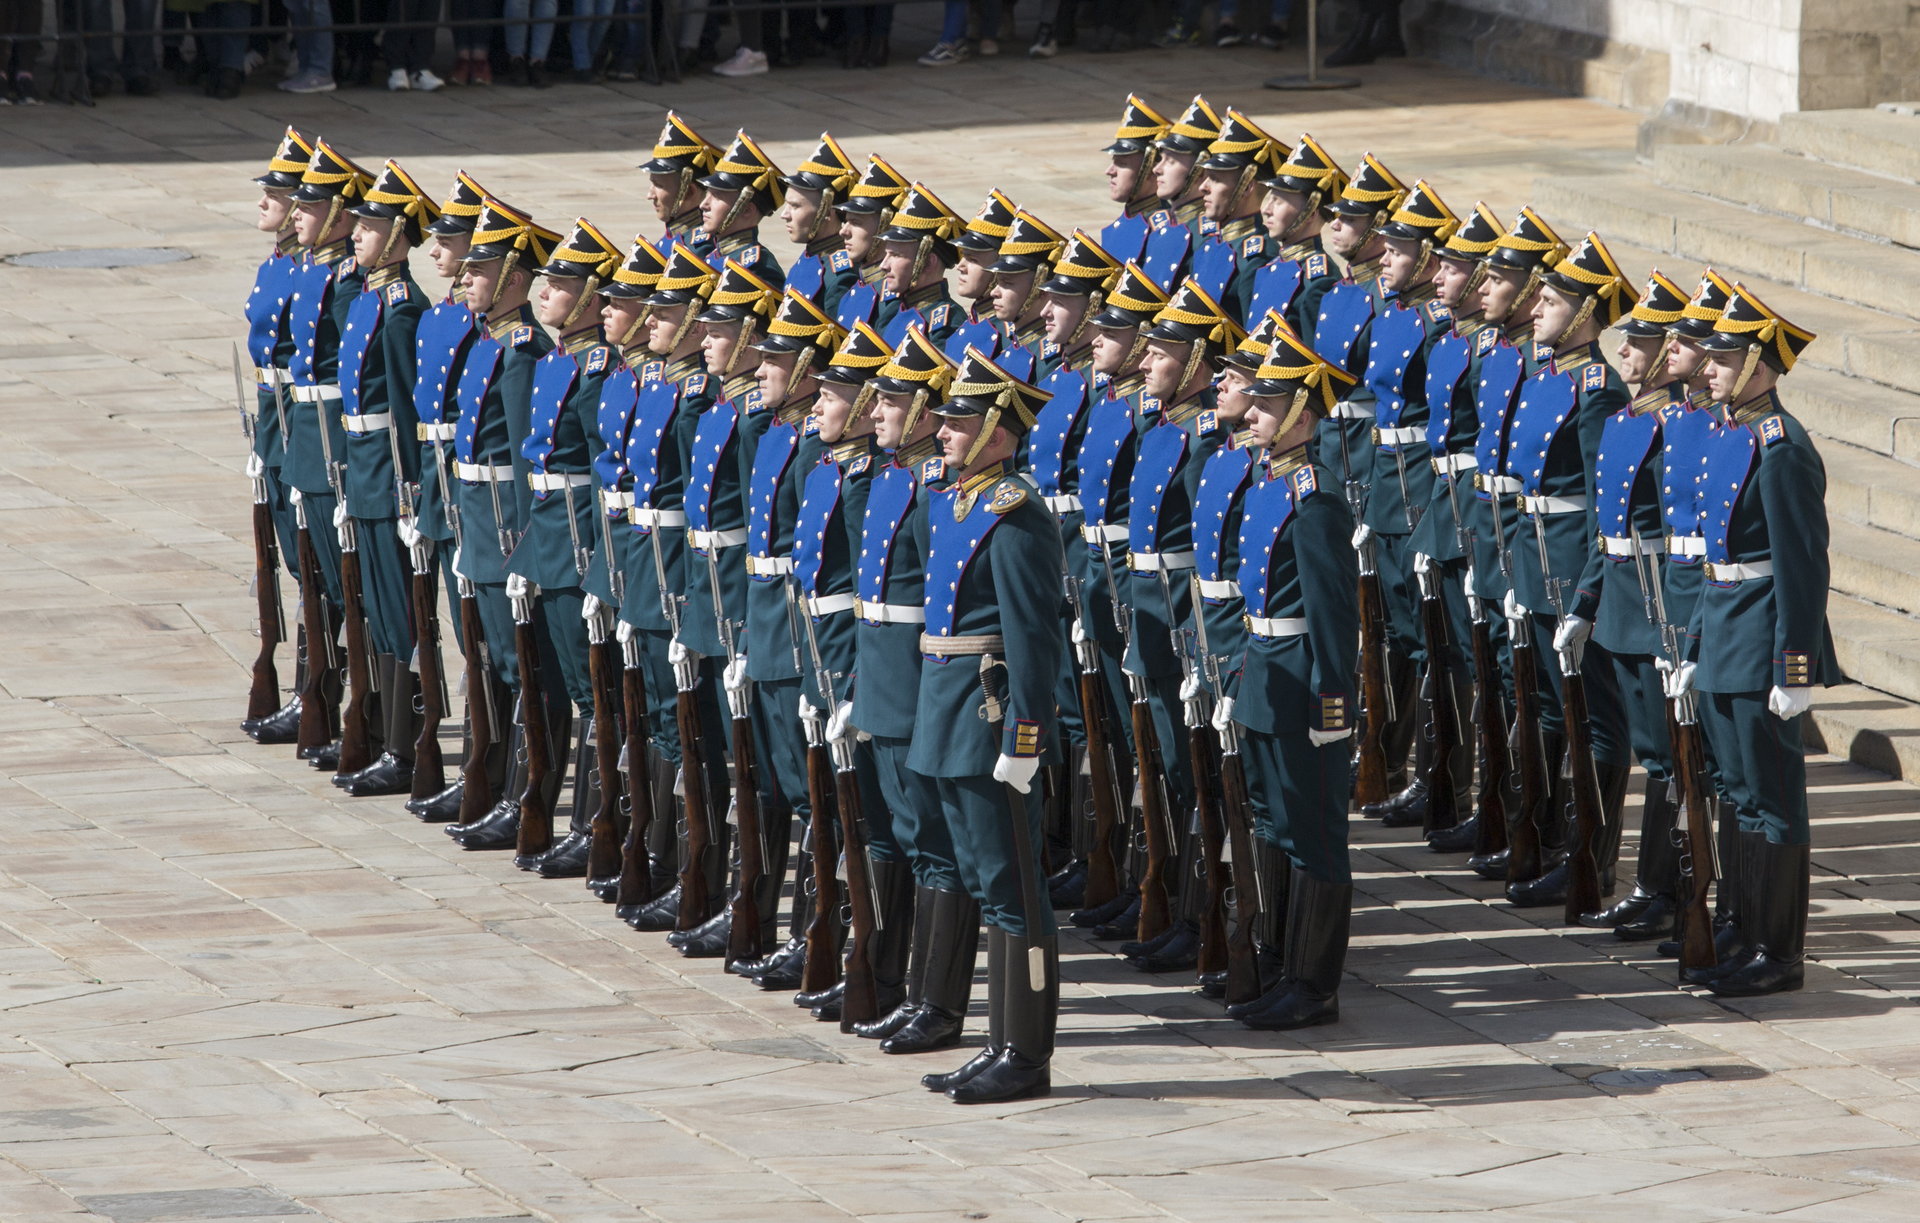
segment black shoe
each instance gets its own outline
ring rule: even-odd
[[[730,906],[723,904],[716,915],[692,930],[672,932],[668,937],[667,942],[687,958],[718,958],[726,955],[731,938],[732,914]]]
[[[1594,913],[1582,915],[1579,924],[1593,928],[1612,929],[1638,918],[1656,897],[1636,885],[1628,894],[1611,906]]]
[[[1056,910],[1078,910],[1084,902],[1087,867],[1085,860],[1076,860],[1048,879],[1051,906]]]
[[[336,772],[340,750],[340,744],[337,740],[330,743],[313,747],[301,753],[301,757],[307,760],[315,770],[325,772]]]
[[[1476,842],[1478,815],[1469,817],[1453,827],[1432,832],[1426,838],[1429,849],[1436,854],[1471,853]]]
[[[1199,961],[1200,936],[1197,928],[1190,923],[1181,920],[1172,927],[1173,936],[1154,951],[1130,958],[1130,962],[1143,972],[1156,973],[1192,971]]]
[[[1093,928],[1108,924],[1126,910],[1129,904],[1137,903],[1137,890],[1123,888],[1112,900],[1100,906],[1076,911],[1069,915],[1070,922],[1076,927]]]
[[[567,835],[557,842],[544,854],[539,856],[533,867],[544,878],[585,878],[591,843],[590,835],[570,830]]]
[[[1481,877],[1496,882],[1505,882],[1507,875],[1510,856],[1510,850],[1502,849],[1491,854],[1474,856],[1468,859],[1467,866]]]
[[[964,1017],[923,1006],[894,1033],[882,1040],[880,1048],[883,1053],[897,1055],[929,1052],[958,1046],[964,1025]],[[944,1086],[936,1087],[927,1082],[930,1090],[945,1090]]]
[[[844,980],[816,994],[798,994],[794,1000],[796,1005],[809,1010],[815,1019],[838,1021],[845,993]],[[801,999],[811,999],[804,1003]]]
[[[464,849],[473,851],[513,849],[517,847],[520,821],[520,811],[518,802],[503,800],[472,826],[464,826],[466,831],[454,838]]]
[[[676,928],[681,892],[681,886],[676,882],[669,890],[639,908],[638,912],[631,915],[620,915],[632,929],[645,932],[671,931]]]
[[[551,84],[544,61],[529,61],[527,65],[527,77],[528,83],[532,88],[539,89],[549,88]]]
[[[864,1038],[884,1040],[902,1031],[919,1012],[921,1008],[919,1003],[912,1001],[905,1001],[873,1021],[853,1024],[851,1030],[854,1035]]]
[[[803,975],[806,953],[805,942],[801,939],[793,939],[773,956],[765,969],[752,978],[761,989],[770,992],[782,992],[798,989]]]
[[[240,728],[256,742],[265,745],[293,744],[297,741],[302,705],[301,698],[296,694],[290,701],[274,713],[262,719],[243,722]]]
[[[948,1088],[944,1094],[957,1103],[966,1104],[1009,1102],[1047,1096],[1051,1092],[1049,1062],[1033,1060],[1010,1046],[991,1063],[963,1081]]]
[[[1137,893],[1129,897],[1129,903],[1112,922],[1093,928],[1092,937],[1099,940],[1123,939],[1136,934],[1138,930],[1140,909],[1140,899]]]
[[[456,841],[492,819],[502,806],[512,806],[517,816],[517,801],[503,797],[477,819],[470,822],[449,824],[443,827],[442,832]]]
[[[1198,990],[1202,996],[1216,1000],[1225,998],[1227,983],[1227,972],[1223,971],[1200,974],[1198,981]]]
[[[421,799],[410,799],[405,805],[408,811],[424,822],[435,823],[447,823],[457,820],[464,795],[463,779],[457,778],[452,784],[438,793]]]
[[[753,978],[772,970],[784,955],[797,952],[804,955],[804,943],[801,939],[789,938],[775,951],[758,959],[729,961],[725,968],[728,973]]]
[[[1613,927],[1616,938],[1631,942],[1667,938],[1677,930],[1678,906],[1672,898],[1657,894],[1630,920],[1619,923]],[[1675,957],[1679,953],[1676,944]]]
[[[1564,906],[1568,887],[1568,867],[1562,862],[1533,880],[1509,883],[1506,889],[1506,896],[1509,903],[1517,908]]]
[[[357,797],[394,795],[408,793],[411,789],[413,773],[413,761],[401,759],[391,751],[383,752],[375,763],[360,771],[334,780],[351,796]]]
[[[1122,943],[1116,950],[1122,957],[1130,959],[1157,951],[1176,937],[1180,926],[1176,922],[1153,938],[1145,940],[1132,939]]]
[[[1405,811],[1417,805],[1424,815],[1428,788],[1423,780],[1416,779],[1403,789],[1378,802],[1362,805],[1359,810],[1362,816],[1372,819],[1382,819]],[[1388,826],[1397,826],[1391,822]]]
[[[524,87],[530,83],[530,76],[527,60],[523,57],[513,57],[510,62],[506,76],[508,85]]]
[[[963,1084],[979,1074],[999,1058],[1002,1050],[989,1046],[983,1048],[959,1068],[945,1074],[929,1074],[922,1077],[921,1082],[928,1090],[943,1093]]]
[[[1248,1012],[1238,1016],[1240,1022],[1255,1030],[1291,1030],[1336,1022],[1339,1016],[1338,995],[1322,997],[1311,991],[1299,982],[1288,982]]]

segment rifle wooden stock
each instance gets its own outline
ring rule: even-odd
[[[709,886],[709,863],[714,854],[724,851],[724,842],[718,838],[712,822],[713,810],[707,787],[705,752],[696,687],[676,687],[676,717],[681,753],[680,773],[686,831],[681,875],[681,893],[675,928],[690,931],[713,916],[715,901]]]
[[[285,636],[279,589],[279,556],[271,510],[266,501],[255,501],[252,513],[252,528],[255,558],[254,576],[260,646],[253,665],[247,715],[249,721],[270,717],[280,706],[280,687],[274,653]]]
[[[1480,786],[1477,798],[1474,854],[1478,856],[1493,854],[1509,848],[1505,794],[1513,767],[1504,708],[1488,618],[1485,610],[1472,624],[1473,663],[1477,698],[1475,719],[1480,761]]]
[[[731,921],[728,960],[754,960],[766,955],[766,917],[760,912],[759,894],[766,871],[765,836],[757,786],[757,767],[750,717],[730,718],[730,740],[734,758],[735,780],[733,806],[738,842],[738,882],[730,903]]]
[[[1136,938],[1143,941],[1157,937],[1172,924],[1166,880],[1168,860],[1172,853],[1172,830],[1167,809],[1164,774],[1159,755],[1159,743],[1143,685],[1131,705],[1131,722],[1136,749],[1136,768],[1140,786],[1145,858],[1139,885],[1140,905]]]
[[[344,775],[357,772],[373,764],[367,704],[372,684],[372,671],[361,573],[357,550],[342,550],[341,557],[341,576],[343,599],[344,635],[349,693],[341,714],[341,733],[337,772]]]
[[[439,793],[445,786],[444,758],[439,741],[439,730],[445,715],[445,690],[441,664],[436,571],[431,561],[412,575],[411,593],[422,707],[420,727],[414,745],[414,765],[410,797],[420,799]],[[403,693],[393,693],[390,699],[402,699]]]
[[[872,1021],[879,1017],[879,1003],[872,961],[872,945],[878,923],[858,783],[848,752],[849,767],[836,773],[836,795],[844,858],[849,906],[849,942],[845,958],[845,982],[840,1021],[841,1032],[851,1032],[854,1024]]]
[[[1222,813],[1231,846],[1231,877],[1235,894],[1234,919],[1226,931],[1225,945],[1227,981],[1225,999],[1230,1004],[1255,1000],[1263,993],[1254,934],[1258,916],[1260,892],[1252,812],[1241,755],[1237,749],[1223,752],[1220,759]]]
[[[1079,683],[1095,828],[1088,856],[1083,906],[1094,909],[1110,902],[1120,893],[1121,881],[1113,843],[1122,824],[1122,788],[1104,683],[1096,664],[1094,669],[1081,669]],[[1071,812],[1071,819],[1085,818],[1081,812]]]
[[[1431,738],[1427,815],[1423,831],[1429,833],[1455,828],[1461,820],[1454,758],[1465,737],[1451,673],[1452,646],[1445,606],[1440,594],[1440,575],[1435,571],[1428,575],[1431,592],[1421,597],[1421,613],[1426,656],[1426,681],[1429,689],[1428,724],[1422,732]]]
[[[1206,722],[1188,728],[1188,750],[1194,772],[1196,813],[1200,837],[1200,880],[1190,879],[1189,886],[1204,886],[1198,921],[1200,938],[1196,973],[1207,974],[1223,971],[1228,964],[1226,910],[1229,874],[1226,862],[1226,839],[1220,794],[1216,786],[1219,770],[1217,738]]]
[[[652,765],[647,734],[647,703],[643,672],[639,666],[628,666],[621,675],[621,692],[627,766],[624,781],[629,818],[625,839],[618,851],[618,878],[614,903],[621,907],[643,905],[654,899],[652,864],[649,848],[649,831],[658,814],[654,807]],[[595,877],[590,863],[589,878]]]
[[[477,597],[469,595],[458,598],[467,699],[468,741],[462,768],[462,796],[459,818],[462,823],[473,823],[491,809],[495,800],[487,761],[498,735],[491,704],[492,678],[487,665],[484,638]]]
[[[306,637],[306,668],[300,693],[302,705],[296,740],[297,751],[302,755],[331,743],[338,731],[338,711],[333,689],[333,652],[331,618],[328,612],[324,582],[310,530],[303,525],[297,532],[296,543],[302,606],[302,621]]]
[[[1716,962],[1709,893],[1714,882],[1714,828],[1706,795],[1704,749],[1698,721],[1677,721],[1669,701],[1669,727],[1680,784],[1680,799],[1685,819],[1685,854],[1681,857],[1680,918],[1680,965],[1682,969],[1705,969]]]
[[[1567,759],[1571,780],[1571,798],[1574,815],[1567,860],[1568,879],[1564,913],[1567,924],[1576,924],[1582,915],[1598,911],[1602,906],[1600,873],[1594,847],[1605,820],[1593,757],[1584,680],[1577,668],[1572,674],[1562,673],[1562,707],[1566,729]]]
[[[552,846],[552,812],[544,794],[552,770],[551,747],[548,736],[549,726],[538,658],[538,637],[530,616],[526,623],[515,622],[515,641],[521,690],[520,701],[524,745],[527,758],[525,791],[519,797],[518,837],[515,856],[530,857],[543,853]]]
[[[1377,572],[1369,572],[1371,565],[1363,565],[1358,584],[1358,608],[1361,632],[1360,681],[1363,715],[1357,745],[1352,802],[1361,805],[1383,801],[1389,796],[1384,742],[1388,728],[1389,678],[1387,666],[1387,627],[1381,583]]]
[[[801,992],[817,993],[831,988],[840,976],[839,949],[836,934],[836,911],[839,901],[837,876],[834,868],[833,817],[828,814],[834,805],[831,763],[824,743],[809,743],[806,755],[810,812],[808,838],[811,849],[815,907],[805,933],[805,950]]]
[[[1522,882],[1538,877],[1542,872],[1540,834],[1533,815],[1547,805],[1550,783],[1539,727],[1538,662],[1530,628],[1512,638],[1511,647],[1515,687],[1514,754],[1519,781],[1520,818],[1511,824],[1507,881]]]
[[[619,784],[620,725],[622,708],[620,665],[615,655],[616,645],[610,632],[605,639],[589,644],[590,681],[593,701],[595,764],[600,784],[599,800],[589,825],[587,875],[590,880],[613,877],[621,866],[621,842],[618,819],[622,796]]]

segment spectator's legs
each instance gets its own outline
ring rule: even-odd
[[[533,15],[535,19],[528,56],[530,63],[545,63],[554,34],[555,27],[552,19],[558,12],[558,0],[533,0]]]
[[[238,96],[242,88],[248,43],[248,35],[228,31],[242,30],[255,23],[256,8],[246,0],[216,0],[194,19],[196,54],[206,62],[208,74],[206,91],[209,96],[222,100],[229,100]]]
[[[86,70],[92,82],[92,90],[96,95],[108,93],[117,64],[114,49],[114,0],[83,0],[77,7],[82,21],[82,28],[91,34],[86,40]],[[13,7],[32,2],[30,0],[12,0]]]
[[[528,46],[528,27],[523,23],[529,15],[531,0],[504,0],[504,14],[509,23],[505,27],[505,39],[509,56],[516,60],[524,60]]]
[[[303,31],[297,27],[327,27],[333,23],[332,0],[286,0],[289,22],[296,27],[293,43],[301,75],[332,75],[335,50],[331,30],[310,28]]]
[[[577,79],[583,74],[591,75],[602,47],[605,43],[609,23],[604,20],[575,21],[569,33],[573,69]],[[614,0],[573,0],[572,12],[576,16],[604,17],[614,11]]]

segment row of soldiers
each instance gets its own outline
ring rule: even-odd
[[[1507,227],[1483,204],[1457,215],[1424,180],[1408,186],[1370,153],[1350,177],[1310,135],[1290,146],[1199,97],[1173,121],[1133,96],[1106,152],[1114,222],[1064,236],[996,189],[970,220],[876,154],[859,167],[830,134],[789,174],[743,131],[721,150],[670,114],[645,172],[664,234],[618,244],[584,218],[560,234],[462,174],[439,201],[392,160],[377,174],[290,128],[262,176],[259,226],[276,244],[257,274],[240,396],[251,439],[262,646],[245,730],[262,743],[291,743],[351,795],[399,794],[468,850],[513,850],[520,868],[585,881],[625,919],[901,1054],[958,1044],[986,928],[989,1037],[977,1057],[924,1083],[964,1103],[1045,1094],[1059,999],[1056,909],[1151,973],[1186,973],[1248,1026],[1283,1030],[1335,1021],[1352,904],[1348,811],[1411,827],[1507,887],[1508,899],[1634,939],[1672,936],[1687,980],[1733,995],[1798,987],[1807,908],[1808,826],[1797,716],[1836,673],[1826,632],[1824,483],[1818,455],[1773,388],[1813,337],[1710,271],[1691,295],[1658,272],[1639,294],[1595,234],[1571,249],[1532,208]],[[1631,763],[1648,773],[1637,884],[1609,906]],[[282,705],[272,651],[285,636],[275,567],[284,553],[302,591],[294,698]],[[439,726],[459,685],[466,696],[459,775],[442,765]],[[448,685],[437,635],[445,589],[465,677]],[[774,216],[804,253],[782,270],[757,233]],[[449,291],[423,292],[408,256],[422,247]],[[1598,346],[1618,326],[1618,372]]]

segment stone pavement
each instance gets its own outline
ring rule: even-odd
[[[1420,1220],[1471,1213],[1490,1219],[1691,1223],[1754,1217],[1857,1223],[1920,1218],[1920,1062],[1909,998],[1920,976],[1920,791],[1834,760],[1814,763],[1817,852],[1808,990],[1731,1006],[1673,989],[1670,966],[1592,932],[1568,934],[1492,901],[1495,889],[1376,825],[1356,828],[1360,898],[1342,1024],[1289,1037],[1246,1032],[1176,985],[1144,979],[1100,949],[1069,937],[1056,1094],[1046,1101],[966,1112],[918,1089],[917,1075],[961,1058],[894,1059],[615,922],[576,882],[538,882],[495,855],[464,854],[388,800],[347,800],[304,764],[239,736],[253,617],[241,437],[232,416],[229,350],[259,241],[246,180],[289,119],[373,163],[392,153],[433,184],[462,166],[552,224],[583,210],[617,234],[651,228],[631,169],[657,128],[663,91],[561,87],[542,94],[345,95],[12,111],[0,129],[0,256],[70,246],[177,246],[194,258],[171,266],[78,272],[0,266],[0,805],[0,1220],[323,1219],[351,1222],[666,1220]],[[1630,159],[1636,116],[1406,64],[1373,71],[1360,93],[1291,97],[1255,89],[1274,56],[1192,53],[853,74],[808,69],[743,84],[692,81],[671,95],[710,136],[749,121],[788,162],[828,122],[857,155],[876,147],[967,211],[995,183],[1063,226],[1105,219],[1098,148],[1128,87],[1172,106],[1202,85],[1288,136],[1308,125],[1349,163],[1368,146],[1465,206],[1477,194],[1509,212],[1542,172],[1603,172]]]

